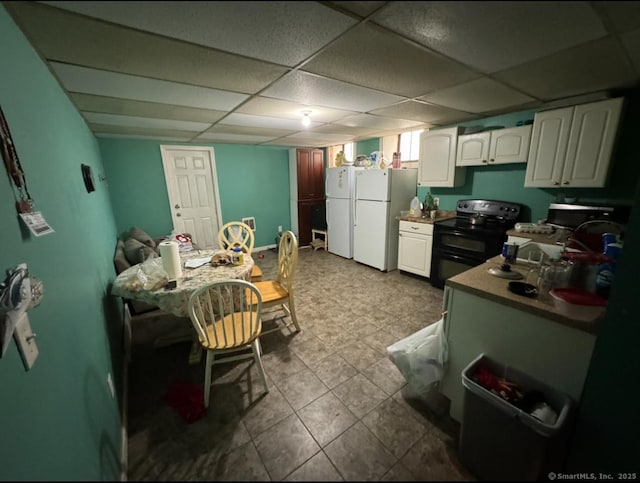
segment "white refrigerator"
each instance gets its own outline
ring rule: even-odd
[[[349,259],[353,258],[353,230],[355,207],[355,173],[364,169],[359,167],[346,166],[326,169],[325,185],[326,205],[326,216],[328,236],[328,251],[335,254]]]
[[[408,210],[411,202],[417,191],[417,169],[367,169],[356,173],[355,194],[354,245],[354,260],[378,269],[382,271],[391,271],[397,269],[398,257],[399,215],[402,210]]]

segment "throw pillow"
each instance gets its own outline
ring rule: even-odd
[[[130,238],[125,241],[124,251],[127,259],[132,265],[144,262],[150,255],[156,258],[157,254],[154,249],[135,239]]]
[[[138,227],[133,227],[129,233],[129,237],[138,241],[154,249],[156,248],[156,244],[154,241],[145,231]]]
[[[114,257],[114,263],[117,275],[119,274],[131,266],[131,265],[127,259],[124,251],[125,247],[124,241],[118,239],[117,243],[116,250]]]

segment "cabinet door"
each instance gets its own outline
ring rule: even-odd
[[[576,106],[571,127],[566,158],[562,178],[562,185],[570,187],[605,187],[612,152],[622,107],[623,98],[616,98],[594,103]]]
[[[488,163],[490,132],[485,132],[481,133],[464,135],[459,136],[457,142],[457,151],[456,166],[476,166],[486,164]]]
[[[297,171],[298,193],[298,200],[314,200],[324,198],[324,162],[322,150],[297,149]]]
[[[525,187],[549,187],[560,186],[562,172],[567,151],[571,121],[573,114],[574,106],[560,109],[540,112],[535,114],[525,178]]]
[[[453,128],[443,129],[421,133],[421,138],[420,153],[418,171],[418,186],[449,187],[458,186],[464,183],[464,168],[456,168],[457,140],[459,129],[456,127]]]
[[[532,128],[530,125],[492,131],[489,149],[489,164],[523,163],[527,162]]]
[[[427,277],[430,276],[431,255],[433,238],[432,236],[419,235],[403,231],[399,233],[398,260],[398,269]]]

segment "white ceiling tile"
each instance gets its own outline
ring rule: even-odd
[[[365,17],[369,15],[384,5],[389,2],[381,1],[335,1],[327,2],[331,4],[360,16],[361,17]]]
[[[621,52],[616,41],[610,38],[601,40],[567,50],[539,60],[495,74],[496,78],[523,91],[543,100],[553,100],[607,89],[629,87],[638,81],[637,75],[630,66],[625,54]]]
[[[11,8],[32,41],[39,45],[45,57],[64,63],[115,71],[122,73],[172,81],[200,86],[245,93],[256,93],[284,74],[287,68],[176,40],[107,23],[32,2],[15,2]]]
[[[374,115],[366,114],[362,114],[360,115],[350,116],[334,123],[338,125],[343,125],[351,127],[360,127],[371,128],[379,130],[396,129],[403,129],[415,126],[421,124],[419,121],[414,121],[403,119],[392,119]]]
[[[599,12],[604,19],[605,24],[611,32],[618,33],[636,29],[640,27],[640,2],[634,1],[613,1],[599,1],[591,2],[592,6]]]
[[[634,65],[636,72],[640,73],[640,29],[638,29],[621,35],[620,37],[623,44],[627,52],[627,53]]]
[[[299,132],[293,134],[286,137],[288,139],[299,139],[312,140],[318,142],[338,143],[344,141],[351,139],[353,136],[348,135],[344,134],[329,134],[325,133],[303,132]]]
[[[500,2],[454,1],[426,2],[394,1],[379,14],[375,14],[372,18],[375,22],[461,62],[488,74],[530,61],[588,41],[603,37],[607,34],[599,18],[588,2],[577,1],[547,2],[526,1],[522,2]]]
[[[71,93],[70,96],[77,108],[81,111],[95,112],[143,117],[147,117],[211,123],[217,121],[227,113],[223,111],[202,109],[187,107],[117,98],[99,96],[77,93]]]
[[[493,111],[515,106],[519,106],[536,100],[489,78],[482,78],[460,85],[440,90],[422,97],[419,99],[456,110],[476,113]]]
[[[380,107],[386,106],[404,100],[404,97],[388,94],[315,75],[297,71],[288,74],[260,94],[264,96],[288,100],[308,105],[317,105],[361,112],[365,112]]]
[[[343,134],[355,136],[356,135],[371,135],[375,133],[380,128],[360,127],[349,126],[337,124],[325,124],[321,126],[313,129],[311,131],[316,133],[339,134]]]
[[[178,142],[190,142],[190,137],[176,136],[150,135],[132,134],[125,134],[111,133],[98,131],[94,132],[97,137],[104,138],[113,138],[136,139],[141,139],[156,140]]]
[[[211,123],[202,123],[186,121],[159,119],[144,117],[127,116],[101,113],[85,112],[81,113],[90,123],[97,124],[114,125],[126,127],[133,127],[178,130],[197,132],[202,131],[210,127]]]
[[[416,97],[440,88],[456,85],[477,77],[479,75],[458,63],[379,28],[365,23],[351,30],[303,66],[304,70],[358,85],[409,97]]]
[[[192,107],[213,109],[228,110],[232,109],[250,96],[243,94],[176,83],[81,67],[53,62],[49,63],[67,91],[98,95]]]
[[[310,117],[315,121],[325,123],[334,121],[353,114],[356,112],[340,109],[336,109],[314,105],[305,105],[284,100],[258,96],[251,99],[237,109],[235,112],[249,114],[273,117],[281,117],[291,119],[300,119],[303,111],[311,111]]]
[[[279,129],[304,129],[301,123],[302,116],[298,119],[285,119],[273,117],[251,115],[247,114],[233,113],[228,116],[219,122],[219,124],[224,125],[248,126]],[[310,126],[319,126],[321,123],[314,122],[312,121]]]
[[[205,132],[213,133],[250,135],[253,136],[264,136],[273,138],[280,137],[298,132],[301,126],[296,125],[295,129],[282,129],[266,128],[251,126],[225,125],[220,124],[216,124]]]
[[[207,132],[199,135],[192,141],[199,141],[203,140],[223,142],[251,144],[261,143],[275,139],[269,136],[256,136],[241,134],[217,133]]]
[[[89,123],[92,132],[107,134],[119,134],[137,136],[167,137],[178,138],[188,140],[198,135],[200,132],[191,132],[178,130],[136,127],[125,126],[119,125],[105,124]]]
[[[355,19],[315,2],[286,1],[248,2],[225,1],[213,2],[185,2],[175,1],[155,2],[152,8],[148,2],[136,1],[65,1],[57,2],[46,2],[47,4],[138,29],[246,56],[290,66],[294,66],[315,52],[356,23]]]
[[[396,105],[372,111],[372,114],[416,121],[421,122],[451,121],[464,119],[469,117],[468,113],[462,112],[444,107],[432,105],[417,101],[408,101]]]

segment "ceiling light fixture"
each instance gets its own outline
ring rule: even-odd
[[[310,126],[311,122],[310,115],[312,111],[310,111],[306,110],[308,111],[303,111],[303,116],[301,121],[303,126],[306,127]]]

